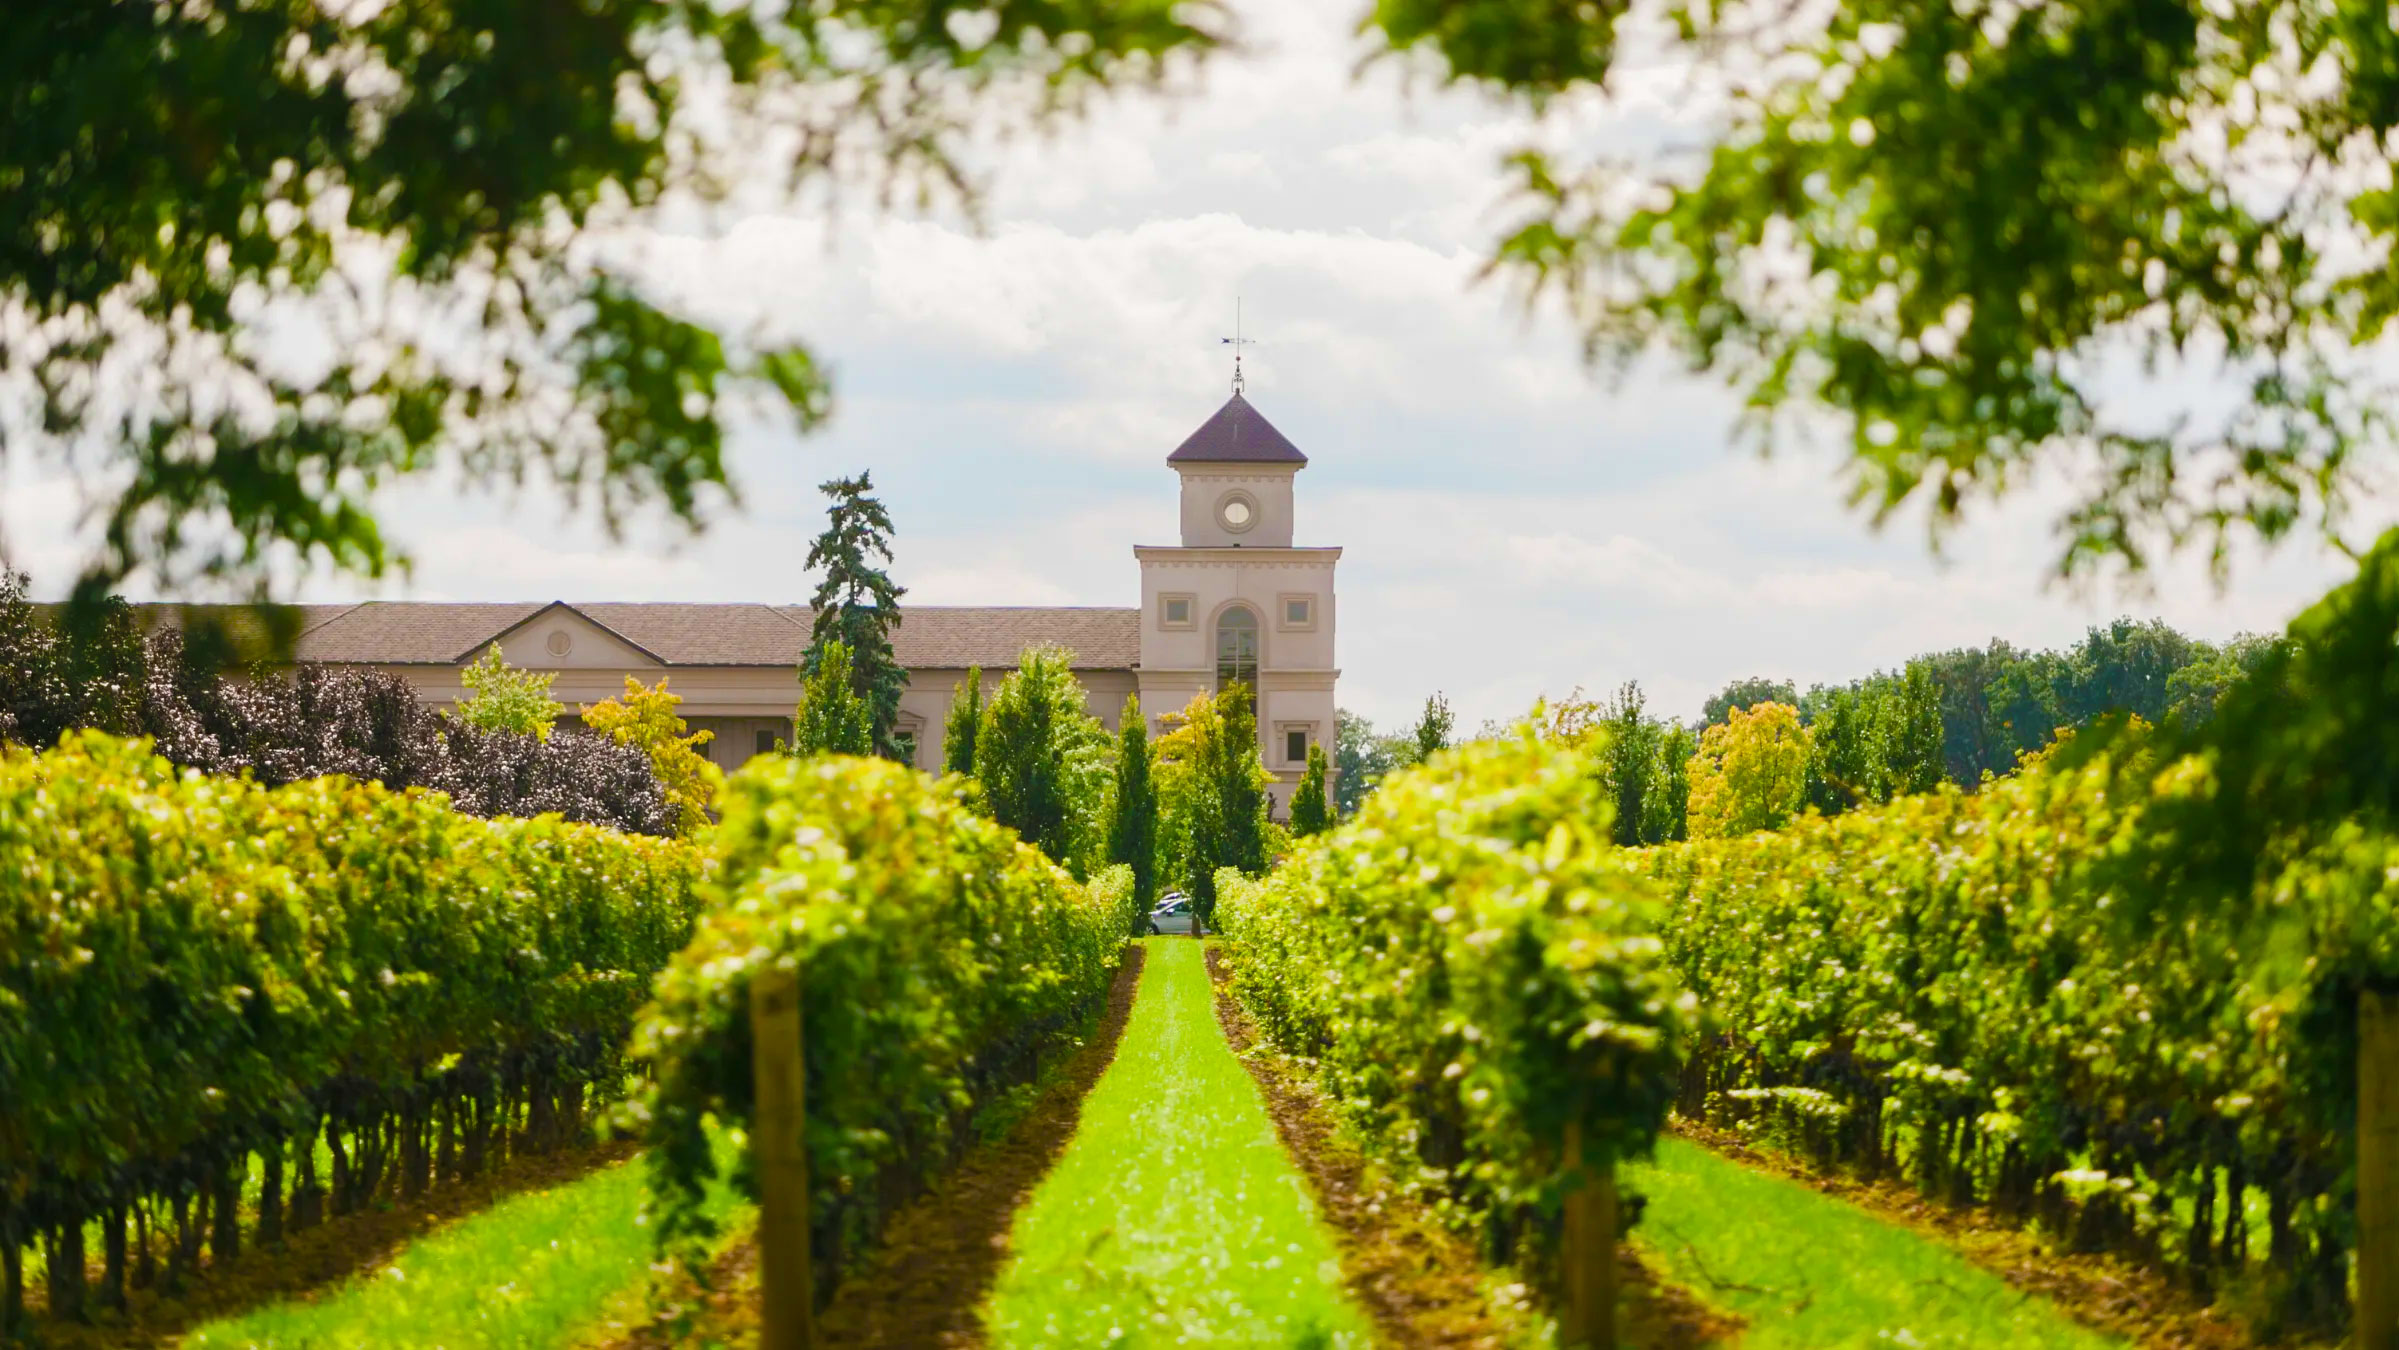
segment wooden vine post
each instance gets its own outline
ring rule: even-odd
[[[804,1136],[804,1077],[800,979],[795,971],[776,968],[760,972],[750,984],[755,1096],[752,1145],[760,1193],[759,1245],[761,1314],[760,1350],[809,1350],[813,1345],[813,1283],[809,1243],[810,1202]]]
[[[1564,1198],[1562,1252],[1565,1315],[1561,1329],[1561,1343],[1576,1350],[1616,1350],[1618,1196],[1613,1168],[1585,1166],[1580,1121],[1568,1124],[1565,1142],[1565,1162],[1569,1189]]]
[[[2358,1023],[2357,1222],[2355,1340],[2358,1350],[2399,1350],[2399,994],[2366,989],[2359,994]]]

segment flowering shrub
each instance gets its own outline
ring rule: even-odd
[[[1124,869],[1112,869],[1095,895],[1015,834],[968,809],[960,779],[935,781],[889,761],[835,756],[758,758],[728,781],[714,838],[717,868],[704,888],[708,911],[690,945],[662,972],[633,1044],[654,1078],[636,1113],[649,1137],[662,1246],[683,1257],[711,1230],[698,1202],[713,1166],[702,1122],[709,1113],[747,1126],[753,1112],[748,988],[754,972],[770,964],[798,969],[802,982],[806,1123],[817,1271],[829,1282],[915,1188],[953,1162],[979,1107],[1037,1074],[1041,1056],[1070,1049],[1112,976],[1129,926],[1120,894]]]
[[[129,1209],[172,1205],[171,1266],[198,1254],[203,1207],[220,1257],[242,1238],[234,1198],[253,1154],[266,1168],[257,1230],[265,1236],[367,1203],[388,1186],[413,1194],[440,1172],[470,1173],[502,1149],[562,1139],[582,1116],[587,1091],[609,1092],[624,1079],[619,1050],[654,972],[689,938],[698,862],[685,846],[544,819],[483,822],[448,809],[438,797],[324,777],[281,788],[175,770],[141,743],[73,731],[50,753],[0,749],[0,1245],[10,1254],[38,1234],[52,1245],[53,1310],[69,1311],[81,1296],[83,1223],[98,1218],[110,1230],[108,1290],[122,1288]],[[318,1176],[315,1141],[331,1149],[333,1174]]]
[[[1396,1157],[1444,1171],[1455,1199],[1491,1213],[1503,1230],[1555,1195],[1568,1133],[1579,1132],[1585,1156],[1605,1164],[1646,1152],[1663,1124],[1699,1014],[1662,962],[1653,889],[1609,843],[1608,805],[1588,752],[1543,741],[1531,734],[1470,744],[1385,780],[1348,825],[1303,843],[1291,861],[1260,881],[1220,871],[1219,927],[1229,940],[1236,995],[1277,1046],[1316,1061],[1324,1085],[1379,1148]]]

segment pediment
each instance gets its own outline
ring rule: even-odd
[[[650,668],[663,665],[658,658],[563,602],[555,602],[502,632],[497,638],[504,660],[513,667],[541,670]],[[466,657],[470,660],[481,655],[482,645]]]

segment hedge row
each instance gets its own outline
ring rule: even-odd
[[[686,846],[545,819],[485,821],[452,812],[440,798],[331,777],[278,788],[175,770],[141,743],[74,731],[52,752],[0,751],[0,1251],[8,1272],[0,1328],[22,1321],[22,1248],[37,1237],[48,1247],[51,1314],[72,1317],[84,1307],[84,1224],[102,1225],[105,1304],[152,1277],[174,1283],[209,1244],[221,1261],[243,1242],[242,1184],[255,1155],[265,1177],[252,1232],[262,1240],[366,1204],[388,1188],[412,1196],[441,1174],[472,1174],[512,1147],[543,1147],[573,1131],[589,1104],[624,1081],[620,1048],[654,971],[689,940],[698,860]]]
[[[1525,735],[1471,744],[1383,782],[1351,823],[1314,841],[1264,881],[1220,873],[1219,928],[1230,941],[1234,992],[1276,1046],[1309,1060],[1370,1142],[1415,1175],[1420,1164],[1445,1176],[1449,1197],[1483,1214],[1499,1255],[1550,1231],[1539,1221],[1565,1179],[1562,1157],[1569,1130],[1579,1130],[1586,1157],[1605,1164],[1647,1152],[1665,1120],[1699,1013],[1662,963],[1652,889],[1609,843],[1608,806],[1589,755]]]
[[[210,629],[209,617],[251,636],[261,617],[248,611],[199,611],[196,632],[142,631],[142,615],[115,599],[73,628],[26,596],[24,578],[0,566],[0,740],[42,750],[77,729],[151,738],[155,753],[181,767],[280,785],[334,773],[395,788],[422,787],[447,794],[454,809],[472,815],[525,817],[555,812],[570,820],[659,836],[677,833],[677,818],[643,750],[569,726],[546,738],[469,727],[422,704],[406,682],[388,673],[311,665],[250,669],[232,676],[231,634]],[[151,619],[183,613],[160,610]]]
[[[1111,980],[1129,927],[1123,897],[1094,892],[966,803],[959,780],[936,781],[881,759],[768,757],[753,761],[721,793],[715,872],[703,887],[708,909],[691,944],[662,972],[633,1042],[653,1081],[642,1103],[662,1248],[686,1260],[713,1230],[699,1204],[713,1165],[702,1122],[710,1113],[748,1128],[754,1111],[748,991],[753,972],[770,965],[798,970],[802,983],[807,1155],[813,1195],[812,1242],[820,1301],[895,1209],[958,1159],[984,1109],[1037,1077],[1043,1058],[1072,1048]]]
[[[1950,789],[1831,819],[1805,818],[1778,832],[1654,849],[1649,864],[1673,897],[1666,952],[1682,979],[1716,1014],[1724,1031],[1690,1066],[1681,1109],[1728,1124],[1777,1128],[1819,1164],[1913,1178],[1927,1193],[2037,1218],[2084,1250],[2110,1249],[2174,1268],[2202,1288],[2254,1280],[2267,1323],[2335,1328],[2346,1319],[2346,1259],[2353,1240],[2354,996],[2360,982],[2399,976],[2399,844],[2351,831],[2290,861],[2263,902],[2287,918],[2285,961],[2202,919],[2135,928],[2119,921],[2131,898],[2112,859],[2142,827],[2140,803],[2110,794],[2103,759],[2076,769],[2041,766],[1967,796]]]

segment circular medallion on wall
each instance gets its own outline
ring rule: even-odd
[[[1218,513],[1220,525],[1228,532],[1236,534],[1245,533],[1255,525],[1259,516],[1257,501],[1246,491],[1234,490],[1220,499]]]
[[[548,652],[554,657],[564,658],[572,651],[572,636],[564,630],[554,630],[548,635],[545,646]]]

